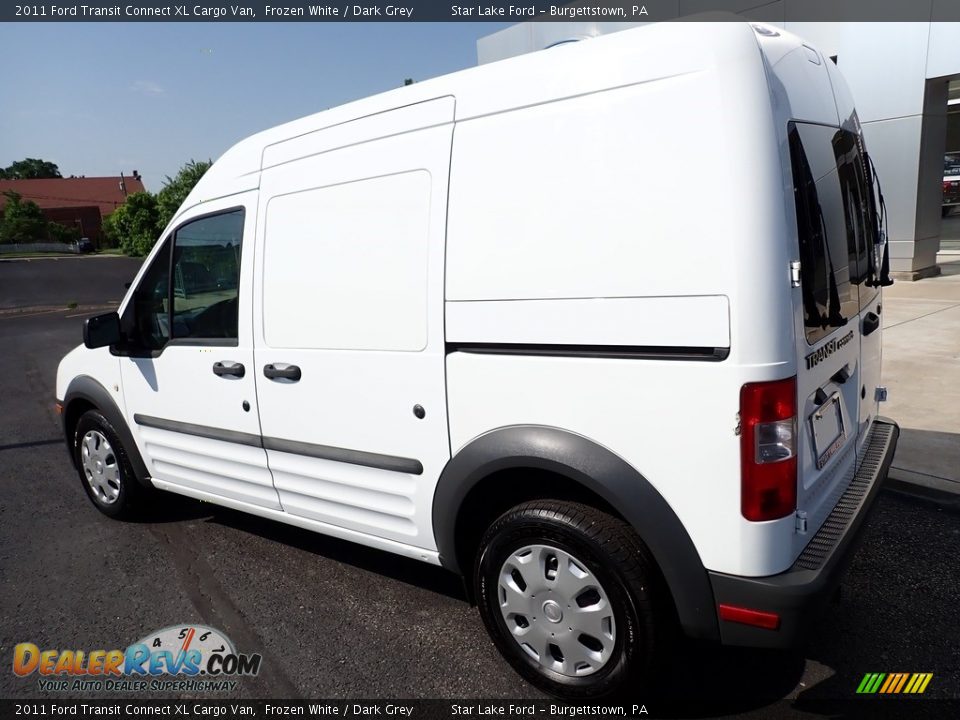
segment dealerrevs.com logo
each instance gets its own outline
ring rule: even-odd
[[[38,676],[38,688],[43,691],[95,691],[122,692],[155,691],[188,692],[232,691],[236,688],[241,677],[258,675],[262,659],[260,654],[238,653],[233,643],[221,631],[201,625],[183,625],[168,627],[150,634],[123,650],[117,649],[71,650],[43,649],[30,642],[15,645],[13,659],[13,672],[20,677]]]

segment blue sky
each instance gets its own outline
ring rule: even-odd
[[[6,69],[0,74],[0,168],[28,156],[57,162],[63,174],[98,176],[140,171],[149,190],[155,191],[189,159],[214,159],[239,139],[270,126],[402,85],[404,78],[425,79],[476,65],[476,39],[509,25],[505,23],[110,23],[0,24],[0,56]]]

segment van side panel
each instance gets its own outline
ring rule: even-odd
[[[266,206],[266,230],[271,245],[264,257],[264,335],[268,346],[356,350],[420,351],[427,345],[427,312],[429,217],[431,175],[423,169],[275,196]],[[289,312],[293,307],[309,311],[309,302],[318,310],[306,324],[301,313]],[[321,310],[340,306],[340,313]]]
[[[696,296],[690,297],[600,298],[550,300],[447,302],[446,319],[447,342],[453,343],[560,344],[712,349],[725,354],[729,347],[729,308],[726,296]]]
[[[682,256],[682,245],[697,244],[704,267],[724,263],[727,242],[714,224],[730,205],[730,188],[704,179],[726,162],[724,150],[701,124],[702,107],[721,102],[696,74],[688,74],[458,122],[452,164],[448,233],[447,300],[480,300],[703,295],[703,273],[688,267],[678,273],[669,271]]]
[[[669,360],[505,355],[453,352],[447,360],[450,427],[453,455],[475,438],[490,430],[516,424],[554,426],[583,436],[615,453],[642,475],[658,491],[687,530],[705,567],[741,575],[769,575],[790,566],[790,544],[767,542],[768,532],[793,532],[793,518],[767,523],[746,523],[740,513],[740,439],[737,434],[737,411],[740,387],[747,372],[728,363]],[[637,527],[642,538],[645,528]]]
[[[739,394],[744,383],[787,378],[797,371],[780,159],[769,86],[753,31],[746,26],[714,35],[708,52],[693,51],[689,71],[582,95],[458,121],[452,155],[446,286],[448,339],[458,351],[447,357],[452,454],[476,437],[495,428],[516,424],[547,425],[578,433],[619,455],[649,481],[683,523],[706,568],[757,577],[784,571],[793,561],[794,516],[751,524],[741,516]],[[536,347],[527,355],[472,348],[470,342],[522,342],[527,342],[669,347],[729,342],[729,352],[720,363],[688,358],[618,357],[615,353],[571,356]]]

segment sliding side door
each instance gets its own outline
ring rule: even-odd
[[[355,121],[267,148],[262,177],[257,253],[263,260],[256,291],[262,312],[255,315],[255,368],[264,446],[283,509],[290,514],[416,547],[433,549],[431,508],[434,485],[449,456],[444,370],[443,303],[443,248],[453,113],[451,97]]]

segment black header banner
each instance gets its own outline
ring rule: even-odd
[[[329,720],[485,720],[536,720],[608,718],[715,717],[754,711],[760,716],[803,719],[818,715],[879,720],[908,717],[937,718],[954,718],[960,707],[959,700],[923,700],[901,696],[884,700],[873,697],[870,702],[861,698],[781,701],[745,700],[733,707],[703,697],[697,698],[695,690],[689,700],[623,701],[566,702],[559,700],[496,700],[468,699],[436,700],[228,699],[217,700],[199,699],[150,700],[137,698],[0,700],[0,715],[4,718],[27,717],[50,718],[200,718],[206,720],[263,719],[296,717]]]
[[[541,0],[271,0],[233,0],[236,4],[211,0],[199,3],[190,1],[141,0],[134,2],[119,0],[58,1],[0,5],[0,21],[7,22],[345,22],[365,21],[386,22],[447,22],[451,21],[546,22],[655,22],[688,18],[702,20],[745,19],[770,22],[827,21],[960,21],[960,2],[952,0],[606,0],[569,2]],[[713,13],[735,14],[725,18]]]

